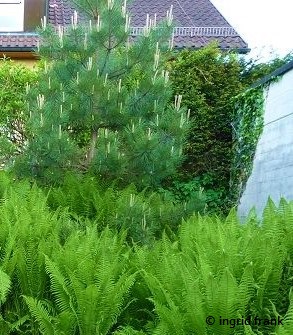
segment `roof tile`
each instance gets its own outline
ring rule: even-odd
[[[158,20],[165,18],[167,10],[173,5],[174,24],[178,27],[190,27],[223,28],[230,32],[226,34],[219,30],[220,34],[214,29],[212,34],[207,34],[205,30],[198,30],[194,37],[191,33],[183,35],[177,34],[174,39],[174,46],[178,48],[199,48],[216,39],[222,49],[247,49],[248,47],[244,40],[232,29],[227,29],[232,27],[209,0],[133,0],[128,7],[131,14],[131,26],[136,27],[141,27],[145,25],[147,13],[152,17],[156,14]],[[70,24],[74,8],[70,0],[49,0],[48,16],[48,21],[55,25],[66,25]],[[24,49],[32,49],[36,47],[38,42],[37,34],[15,33],[10,34],[0,34],[0,51],[7,48]]]

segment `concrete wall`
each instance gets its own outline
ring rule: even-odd
[[[275,203],[279,203],[280,198],[284,197],[289,200],[293,200],[293,68],[291,70],[285,73],[278,82],[272,83],[264,94],[266,95],[265,102],[264,127],[263,132],[258,143],[254,160],[252,173],[248,181],[239,205],[238,210],[240,216],[245,217],[254,205],[259,215],[265,206],[269,196],[273,199]]]

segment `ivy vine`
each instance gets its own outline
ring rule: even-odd
[[[238,203],[243,192],[247,181],[252,171],[254,156],[259,138],[263,130],[264,122],[264,86],[257,86],[259,87],[252,88],[239,95],[233,99],[235,108],[234,120],[232,124],[233,132],[233,157],[231,170],[230,189],[231,202]]]

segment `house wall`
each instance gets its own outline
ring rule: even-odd
[[[30,68],[32,68],[36,66],[38,61],[34,59],[14,59],[15,62],[18,63],[22,64]]]
[[[37,65],[38,60],[35,55],[31,52],[0,52],[0,58],[1,58],[5,57],[13,60],[14,62],[22,64],[30,68],[32,68]]]
[[[266,205],[269,195],[275,203],[278,203],[281,197],[285,197],[288,200],[293,200],[293,69],[292,69],[283,75],[279,81],[271,84],[265,93],[264,129],[258,143],[253,164],[253,169],[251,175],[248,180],[245,190],[242,196],[238,210],[240,216],[245,217],[254,205],[259,216]]]

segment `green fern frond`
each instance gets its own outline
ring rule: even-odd
[[[28,315],[26,315],[22,317],[16,321],[11,324],[9,324],[9,331],[12,332],[18,331],[19,332],[21,331],[20,328],[22,326],[28,321],[30,320],[30,316]]]
[[[257,333],[253,331],[250,325],[244,325],[244,335],[262,335],[262,333],[258,332]],[[265,335],[264,333],[263,335]]]
[[[36,320],[39,324],[41,333],[45,335],[54,335],[56,334],[53,326],[53,318],[51,317],[41,301],[37,301],[37,300],[31,297],[28,297],[24,296],[24,299],[28,306],[31,314]]]
[[[72,309],[71,296],[71,295],[67,288],[68,284],[65,277],[62,274],[55,263],[52,261],[46,256],[45,255],[46,271],[50,278],[52,292],[56,298],[56,301],[57,305],[61,312],[67,311]]]
[[[239,284],[237,298],[239,302],[239,312],[243,315],[247,315],[247,312],[249,312],[249,303],[250,301],[253,297],[255,293],[255,284],[253,274],[253,266],[252,262],[248,264],[247,264],[244,270]]]
[[[145,332],[133,329],[131,326],[125,326],[127,327],[122,327],[114,332],[113,335],[146,335],[146,333]]]
[[[167,335],[171,334],[178,335],[185,335],[186,325],[186,321],[185,317],[180,310],[180,309],[170,298],[169,301],[168,307],[163,305],[158,302],[154,301],[155,307],[160,320],[160,323],[154,331],[154,335]]]
[[[58,332],[56,332],[56,335],[76,334],[78,330],[77,331],[77,327],[75,317],[72,313],[68,311],[66,311],[59,313],[55,318],[56,325],[56,329],[58,329]]]
[[[283,326],[278,327],[277,331],[277,335],[291,335],[293,332],[293,291],[292,286],[289,293],[289,298],[290,304],[285,316],[284,317]]]
[[[0,268],[0,308],[2,304],[5,303],[8,294],[10,289],[11,289],[11,280],[9,276]]]

